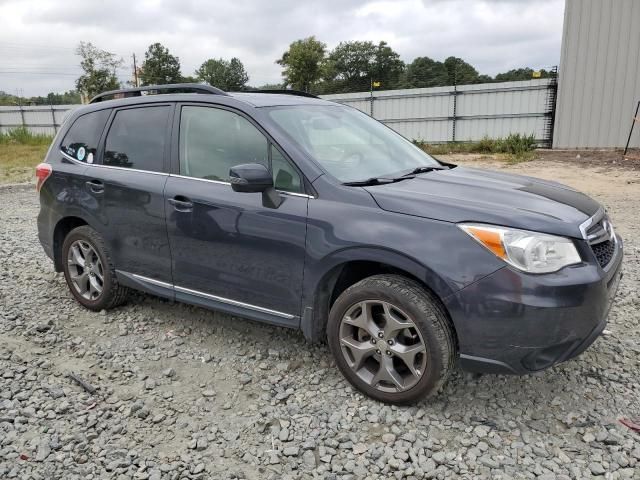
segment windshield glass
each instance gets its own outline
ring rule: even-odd
[[[304,150],[333,176],[343,183],[368,179],[374,177],[392,177],[419,167],[431,167],[440,165],[437,161],[397,133],[365,114],[353,108],[339,106],[299,105],[298,106],[272,107],[268,109],[268,113],[282,131],[295,141]]]

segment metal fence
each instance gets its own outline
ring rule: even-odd
[[[410,139],[434,143],[441,143],[453,141],[476,141],[484,137],[495,138],[504,137],[512,133],[533,134],[540,145],[551,146],[557,84],[554,78],[524,81],[442,87],[367,92],[327,95],[323,98],[355,107],[373,116]],[[0,133],[23,125],[34,133],[53,135],[60,126],[66,113],[79,105],[0,107]]]
[[[455,86],[326,95],[322,98],[354,107],[373,116],[408,138],[433,143],[441,143],[455,141],[477,141],[484,137],[499,138],[514,133],[529,135],[533,134],[540,145],[551,146],[557,86],[556,78],[523,81]]]
[[[33,134],[39,134],[54,135],[60,127],[67,112],[80,105],[28,106],[19,106],[0,106],[0,133],[5,133],[13,129],[24,126],[30,130]]]

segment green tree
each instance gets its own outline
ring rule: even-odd
[[[404,64],[400,59],[399,55],[388,46],[386,42],[382,41],[377,45],[369,41],[349,41],[338,44],[328,56],[325,68],[325,74],[334,91],[350,92],[368,90],[372,81],[380,82],[380,88],[391,89],[396,87],[404,69]]]
[[[154,85],[178,83],[182,80],[182,76],[180,72],[180,67],[179,58],[170,54],[169,50],[160,43],[153,43],[145,53],[145,59],[142,65],[140,76],[141,85]]]
[[[77,104],[81,103],[81,97],[79,93],[75,90],[71,90],[61,93],[57,93],[51,92],[45,97],[37,97],[31,98],[38,104],[60,105],[69,104]]]
[[[460,58],[451,56],[444,60],[444,65],[447,71],[448,79],[448,85],[455,85],[453,84],[461,85],[478,83],[485,79],[480,79],[478,72],[474,67]]]
[[[531,80],[533,77],[534,70],[530,68],[526,67],[525,68],[513,69],[506,72],[497,74],[495,78],[495,82],[519,81],[524,80]],[[552,73],[541,68],[540,73],[540,77],[536,78],[550,78]]]
[[[249,78],[242,63],[239,59],[235,57],[228,61],[223,59],[211,59],[207,60],[196,70],[195,75],[199,80],[227,91],[236,91],[244,89],[249,79]]]
[[[316,40],[314,36],[295,41],[290,44],[289,48],[276,63],[284,67],[282,73],[284,84],[298,90],[308,91],[322,78],[322,66],[325,58],[326,46],[323,42]]]
[[[85,94],[90,98],[102,92],[119,88],[120,84],[117,78],[117,69],[123,65],[123,60],[112,53],[99,49],[89,42],[83,42],[81,41],[76,50],[76,54],[81,57],[80,66],[84,72],[76,81],[76,87],[78,91]]]
[[[437,61],[427,57],[417,57],[407,66],[402,84],[403,88],[424,88],[440,86],[444,86],[449,85],[448,72],[443,62]]]
[[[258,90],[278,90],[286,88],[283,84],[279,83],[266,83],[268,84],[264,84],[257,87]]]
[[[373,81],[377,81],[381,83],[380,89],[391,89],[396,88],[405,68],[405,64],[400,58],[399,54],[392,49],[386,42],[382,41],[376,46],[371,72],[371,77]]]

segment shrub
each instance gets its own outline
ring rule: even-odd
[[[439,144],[429,144],[425,142],[414,140],[414,144],[428,153],[434,155],[441,155],[459,153],[468,153],[491,154],[503,153],[509,156],[508,161],[524,161],[534,158],[533,151],[536,147],[535,135],[524,135],[518,133],[510,134],[504,138],[492,139],[486,136],[477,142],[455,142]]]
[[[506,138],[499,140],[500,146],[500,152],[515,155],[519,155],[534,150],[536,146],[536,142],[533,134],[529,135],[523,135],[519,134],[509,134]]]
[[[487,135],[480,140],[480,141],[476,143],[472,143],[472,153],[495,153],[499,144],[500,140],[490,139]]]

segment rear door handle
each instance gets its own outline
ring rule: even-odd
[[[191,212],[193,209],[193,202],[188,198],[181,195],[178,195],[174,197],[167,200],[173,206],[176,211],[183,212]]]
[[[94,193],[99,194],[104,192],[104,183],[98,180],[91,180],[86,182],[86,184],[89,190]]]

